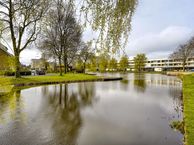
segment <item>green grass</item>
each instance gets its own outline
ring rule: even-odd
[[[183,76],[183,95],[184,109],[184,113],[185,129],[185,144],[188,145],[194,145],[194,74],[190,75],[187,75]]]
[[[65,74],[62,76],[60,76],[57,74],[53,75],[45,76],[28,76],[20,78],[8,77],[0,76],[0,91],[8,91],[16,85],[16,86],[21,84],[26,85],[32,84],[34,85],[42,83],[59,83],[63,82],[80,81],[84,81],[95,80],[99,78],[99,77],[93,75],[79,74]]]

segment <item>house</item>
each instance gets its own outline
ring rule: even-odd
[[[13,64],[13,58],[11,54],[6,50],[8,50],[7,47],[5,47],[1,42],[0,44],[0,62],[1,60],[0,65],[0,71],[3,71],[12,70],[14,65]]]
[[[44,69],[45,69],[45,66],[44,61],[41,57],[40,59],[31,59],[31,69],[39,70]]]
[[[39,58],[41,59],[31,59],[31,70],[43,70],[50,71],[54,71],[55,67],[55,63],[53,62],[49,62],[43,58]]]

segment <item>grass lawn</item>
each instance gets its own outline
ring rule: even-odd
[[[184,113],[185,129],[185,133],[186,145],[194,145],[194,74],[190,75],[187,75],[183,76],[183,95],[184,109]]]
[[[8,77],[0,76],[0,91],[9,91],[11,87],[15,86],[14,85],[18,86],[16,85],[25,84],[23,85],[34,84],[34,86],[37,82],[37,84],[44,83],[58,83],[62,82],[79,81],[90,81],[95,80],[99,78],[98,76],[83,74],[65,74],[62,76],[60,76],[57,74],[53,75],[37,76],[28,76],[20,78]]]

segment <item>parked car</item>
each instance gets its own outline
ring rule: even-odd
[[[39,70],[38,72],[37,70],[37,75],[45,75],[46,74],[44,70]]]
[[[31,74],[34,75],[45,75],[47,73],[43,70],[31,70]]]

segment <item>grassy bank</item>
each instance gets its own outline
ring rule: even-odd
[[[53,75],[47,76],[29,76],[20,78],[8,77],[0,76],[0,90],[1,92],[5,92],[9,91],[12,87],[17,86],[23,86],[28,85],[26,86],[35,85],[48,84],[68,82],[85,81],[90,81],[100,79],[99,77],[93,75],[79,74],[66,74],[62,76],[60,76],[57,74]]]
[[[183,95],[184,109],[184,113],[185,129],[185,144],[188,145],[194,145],[194,74],[190,75],[187,75],[183,76]]]

